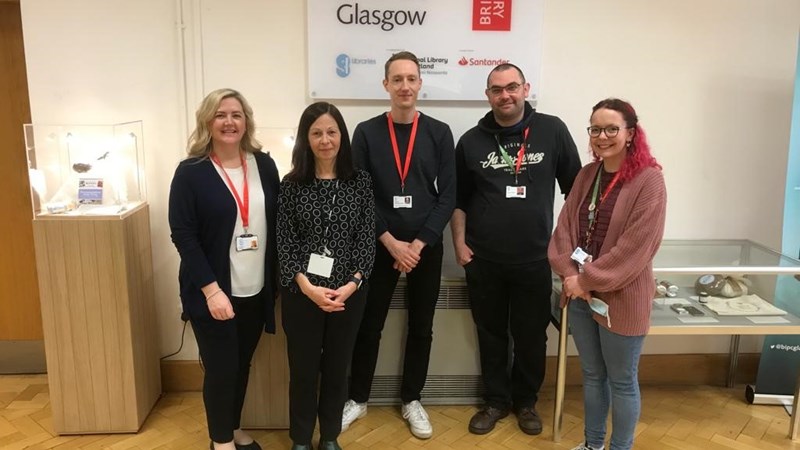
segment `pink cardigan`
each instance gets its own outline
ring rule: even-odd
[[[619,335],[635,336],[648,334],[655,284],[652,268],[652,260],[660,245],[663,234],[666,211],[666,188],[661,170],[654,168],[646,168],[633,179],[623,183],[613,211],[609,228],[599,254],[594,261],[585,265],[584,272],[577,277],[580,285],[595,296],[602,299],[609,305],[610,329],[604,317],[594,313],[595,322]],[[565,204],[560,213],[556,227],[548,248],[548,255],[553,271],[562,278],[578,274],[577,265],[570,257],[579,242],[579,229],[578,212],[590,189],[600,163],[596,162],[583,167],[577,176]],[[566,306],[566,298],[562,292],[561,307]]]

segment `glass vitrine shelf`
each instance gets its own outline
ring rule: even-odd
[[[733,387],[740,335],[800,335],[800,267],[800,260],[780,253],[761,244],[748,240],[664,240],[653,259],[653,275],[660,281],[668,281],[680,288],[673,298],[654,295],[649,335],[731,335],[731,341],[727,385]],[[731,275],[746,280],[749,294],[754,294],[778,308],[784,310],[786,314],[719,315],[705,304],[700,303],[695,287],[697,279],[705,274]],[[553,317],[557,320],[560,333],[553,436],[557,443],[560,439],[565,385],[568,326],[568,311],[558,307],[561,287],[557,276],[554,280]],[[672,303],[690,305],[702,312],[701,316],[680,315],[670,307]]]
[[[694,274],[713,273],[736,274],[795,274],[800,273],[800,260],[782,254],[762,245],[749,240],[664,240],[654,259],[653,268],[656,275],[667,274]]]

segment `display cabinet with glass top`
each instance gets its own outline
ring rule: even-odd
[[[653,261],[653,272],[659,286],[654,294],[649,335],[731,335],[731,341],[727,386],[733,386],[740,335],[800,335],[800,282],[794,277],[800,273],[800,261],[750,240],[664,240]],[[560,286],[556,283],[553,297],[554,317],[558,319],[560,331],[554,426],[554,440],[559,441],[565,384],[568,325],[567,308],[558,308]],[[792,434],[797,427],[793,419]]]
[[[655,295],[651,317],[651,334],[697,334],[701,330],[710,334],[800,334],[800,296],[800,285],[793,276],[800,273],[800,261],[748,240],[665,240],[654,258],[653,267],[655,277],[665,285],[675,285],[678,292]],[[700,312],[695,315],[676,311],[675,305],[687,305]]]
[[[138,430],[161,393],[158,339],[150,328],[156,319],[154,298],[149,213],[145,196],[142,121],[108,125],[24,125],[33,211],[33,227],[53,427],[58,434],[134,432]]]
[[[108,125],[50,125],[24,124],[25,139],[34,216],[45,215],[119,215],[131,210],[144,203],[146,199],[144,176],[144,155],[141,120]]]

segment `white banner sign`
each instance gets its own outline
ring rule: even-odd
[[[520,67],[531,84],[531,98],[535,99],[538,91],[541,68],[542,0],[308,0],[308,76],[310,97],[329,99],[387,99],[381,82],[384,77],[384,63],[392,54],[402,50],[412,51],[419,59],[422,79],[421,99],[450,100],[485,100],[486,77],[491,69],[498,64],[510,62]]]

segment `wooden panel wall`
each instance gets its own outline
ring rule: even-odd
[[[0,296],[0,340],[42,340],[41,316],[33,248],[31,200],[27,171],[27,163],[22,125],[31,121],[19,2],[1,1],[0,6],[0,158],[3,162],[0,166],[0,188],[3,212],[0,226],[0,285],[7,289]]]

